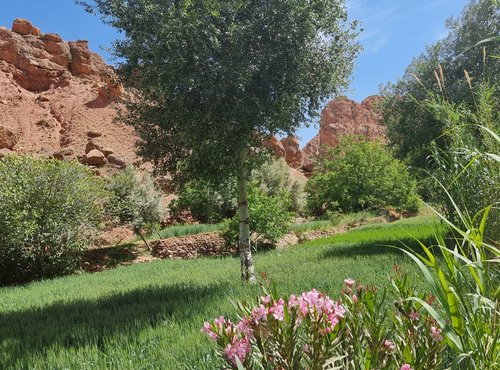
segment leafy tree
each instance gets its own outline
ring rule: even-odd
[[[426,168],[427,158],[431,152],[430,146],[433,141],[441,148],[446,148],[445,138],[440,136],[447,123],[439,119],[419,103],[428,97],[428,91],[440,91],[451,103],[473,105],[473,100],[464,76],[464,69],[475,82],[486,81],[492,84],[500,83],[500,63],[493,57],[500,54],[500,43],[491,41],[475,46],[481,40],[500,34],[500,7],[497,1],[487,0],[473,0],[464,8],[461,17],[447,20],[449,33],[446,38],[428,47],[424,53],[413,60],[406,70],[406,75],[394,84],[389,84],[383,91],[387,98],[384,111],[384,120],[388,129],[388,137],[397,157],[406,160],[409,165]]]
[[[121,224],[131,225],[135,233],[140,236],[148,248],[149,245],[142,234],[142,230],[150,230],[161,221],[163,213],[161,194],[155,187],[153,180],[145,173],[139,174],[132,165],[127,167],[112,177],[108,187],[111,196],[108,206],[108,213]]]
[[[0,160],[0,285],[25,282],[31,280],[51,277],[70,273],[78,269],[82,253],[91,244],[96,231],[100,225],[103,214],[103,206],[106,196],[102,182],[92,174],[88,168],[76,162],[67,162],[51,159],[39,159],[29,156],[8,156]]]
[[[125,122],[134,125],[140,137],[140,155],[153,162],[159,171],[168,171],[174,178],[203,179],[216,184],[233,176],[237,179],[239,209],[241,274],[243,281],[256,281],[250,247],[247,184],[263,136],[279,133],[292,133],[301,123],[314,116],[321,104],[347,84],[358,49],[356,41],[356,23],[348,24],[344,0],[294,0],[272,1],[238,0],[186,0],[164,1],[94,0],[91,4],[79,0],[89,11],[100,13],[103,19],[122,32],[125,38],[115,43],[114,50],[117,57],[123,59],[118,72],[134,92],[123,118]]]
[[[360,138],[345,137],[340,140],[339,145],[334,148],[324,157],[319,160],[317,169],[306,185],[308,208],[313,214],[320,216],[330,211],[352,212],[369,209],[383,210],[388,207],[393,207],[399,210],[413,210],[418,208],[419,201],[416,192],[416,183],[409,175],[405,165],[396,159],[378,142],[370,142]]]

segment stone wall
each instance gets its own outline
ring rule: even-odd
[[[202,233],[204,234],[199,234],[181,237],[177,237],[154,241],[150,243],[153,250],[152,253],[154,257],[174,259],[194,259],[199,257],[216,256],[226,256],[235,254],[237,250],[235,247],[229,248],[225,246],[224,239],[217,233]]]

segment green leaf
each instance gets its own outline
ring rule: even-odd
[[[403,352],[403,353],[405,360],[406,363],[413,363],[413,358],[411,350],[409,346],[410,345],[405,345]]]
[[[245,369],[240,360],[238,357],[238,356],[235,355],[235,359],[237,367],[238,370],[245,370]]]
[[[437,271],[438,277],[444,290],[446,294],[449,312],[451,317],[452,325],[456,333],[461,336],[465,333],[465,324],[459,309],[460,307],[459,301],[456,295],[454,290],[449,287],[447,280],[442,270],[438,268]]]

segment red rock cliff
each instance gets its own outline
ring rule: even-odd
[[[63,41],[59,35],[52,33],[44,33],[27,20],[15,19],[11,30],[0,26],[0,157],[11,150],[20,154],[34,153],[61,158],[78,158],[82,161],[91,165],[101,166],[107,163],[116,167],[136,161],[135,148],[136,136],[132,128],[113,122],[121,105],[118,97],[122,94],[122,88],[117,82],[113,68],[107,65],[99,55],[89,50],[87,41],[81,40],[70,42]]]

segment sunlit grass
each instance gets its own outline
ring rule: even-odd
[[[0,364],[2,369],[102,369],[218,369],[220,365],[209,342],[199,331],[204,321],[219,315],[235,317],[234,300],[251,299],[259,294],[259,287],[242,285],[239,279],[239,258],[206,258],[195,260],[167,260],[118,268],[100,273],[77,275],[15,287],[0,289]],[[395,263],[399,265],[420,285],[415,266],[403,255],[396,250],[382,247],[387,244],[397,244],[399,240],[415,245],[412,236],[422,239],[432,238],[435,219],[426,216],[382,225],[370,225],[356,228],[347,233],[295,246],[285,250],[265,252],[255,255],[255,265],[259,273],[266,272],[276,283],[283,294],[296,293],[315,288],[337,297],[344,278],[351,277],[381,288],[389,285],[387,275]]]

